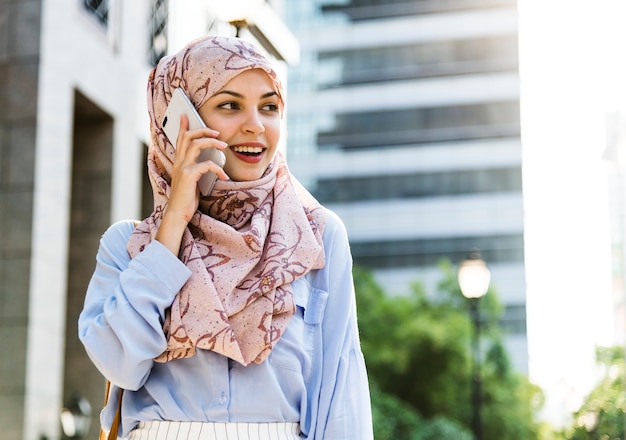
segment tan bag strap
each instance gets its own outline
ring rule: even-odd
[[[123,389],[120,389],[120,392],[116,411],[111,428],[107,436],[105,431],[101,427],[100,429],[99,440],[117,440],[118,436],[119,425],[121,417],[121,413],[122,397]],[[111,385],[110,381],[107,380],[106,387],[104,405],[105,406],[107,405],[109,397]]]

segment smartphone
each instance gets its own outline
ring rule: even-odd
[[[176,88],[173,93],[172,97],[161,123],[164,132],[172,145],[176,148],[176,142],[180,128],[180,117],[183,113],[187,116],[189,123],[189,129],[192,130],[206,127],[204,122],[189,99],[181,88]],[[222,167],[225,165],[225,156],[222,151],[215,148],[209,148],[201,151],[198,162],[210,160]],[[199,190],[204,197],[210,194],[217,179],[217,174],[210,172],[206,172],[200,179],[198,183]]]

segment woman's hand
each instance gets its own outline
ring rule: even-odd
[[[222,150],[227,148],[227,144],[217,139],[218,132],[209,128],[205,128],[194,130],[188,130],[189,123],[186,116],[182,114],[180,122],[180,129],[176,144],[176,152],[174,166],[171,178],[171,187],[169,199],[163,218],[155,238],[178,256],[183,232],[197,209],[200,198],[200,194],[197,184],[202,175],[208,172],[213,172],[222,180],[228,180],[229,178],[221,167],[211,161],[196,162],[202,150],[208,148],[216,148]]]

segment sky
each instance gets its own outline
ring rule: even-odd
[[[520,23],[520,66],[523,168],[525,206],[528,338],[530,379],[544,390],[548,399],[542,416],[557,425],[567,424],[567,414],[578,408],[585,394],[590,390],[598,376],[594,356],[594,346],[624,343],[616,339],[613,324],[611,278],[609,205],[607,179],[607,163],[601,158],[606,146],[605,120],[607,112],[618,111],[626,106],[625,32],[626,4],[623,0],[518,0]]]

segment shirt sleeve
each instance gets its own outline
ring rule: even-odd
[[[339,218],[329,211],[326,236],[326,269],[319,274],[325,279],[315,281],[325,283],[328,294],[322,325],[323,357],[323,368],[314,440],[373,440],[373,432],[370,395],[365,363],[360,345],[356,315],[356,305],[352,269],[352,259],[345,227]]]
[[[131,390],[138,390],[147,379],[153,364],[153,359],[166,349],[166,341],[162,328],[166,310],[171,304],[175,296],[191,275],[183,263],[158,241],[153,241],[132,261],[125,247],[134,227],[132,222],[124,221],[112,225],[102,237],[96,258],[96,268],[88,286],[83,309],[79,317],[78,325],[79,337],[93,363],[107,379],[119,387]]]

